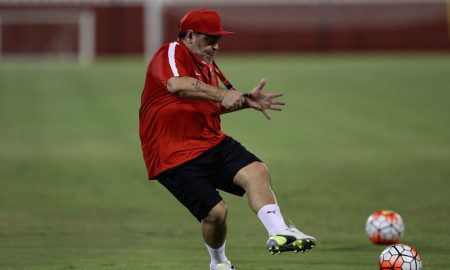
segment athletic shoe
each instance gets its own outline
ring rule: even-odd
[[[210,265],[210,270],[236,270],[236,268],[232,265],[230,261],[228,261],[224,263],[220,263],[215,265]]]
[[[276,253],[279,254],[286,251],[303,252],[310,250],[316,246],[316,239],[313,237],[305,234],[297,229],[291,224],[285,231],[279,234],[271,236],[267,242],[266,247],[272,255]]]

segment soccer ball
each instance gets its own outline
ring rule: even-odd
[[[382,245],[390,245],[398,243],[400,239],[404,232],[404,226],[403,221],[401,217],[398,213],[388,210],[378,210],[368,217],[366,224],[365,230],[367,235],[372,242],[372,243]]]
[[[387,247],[381,254],[379,260],[379,270],[422,270],[422,263],[421,259],[419,255],[415,249],[407,245],[403,244],[398,244]]]

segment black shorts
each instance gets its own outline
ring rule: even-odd
[[[246,149],[238,142],[232,138],[228,136],[217,145],[206,151],[199,156],[176,167],[167,170],[154,177],[164,186],[200,221],[207,215],[214,206],[222,200],[217,189],[222,190],[235,195],[242,196],[245,194],[245,190],[239,186],[234,184],[233,180],[238,171],[244,167],[255,161],[262,161]]]

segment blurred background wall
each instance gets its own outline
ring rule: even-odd
[[[450,51],[449,26],[450,1],[442,0],[269,0],[218,0],[214,1],[170,0],[63,0],[0,0],[0,52],[2,57],[21,56],[32,57],[42,55],[66,57],[72,55],[88,62],[97,56],[150,56],[163,42],[172,40],[176,37],[179,19],[190,9],[202,7],[215,9],[221,12],[225,29],[236,32],[236,34],[223,40],[221,46],[223,52],[334,52],[367,51]]]

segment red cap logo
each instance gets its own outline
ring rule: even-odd
[[[213,10],[201,9],[197,9],[188,12],[180,21],[179,28],[179,32],[185,32],[188,30],[192,30],[201,33],[211,35],[222,35],[233,34],[233,32],[223,31],[222,26],[221,17],[219,13]]]

